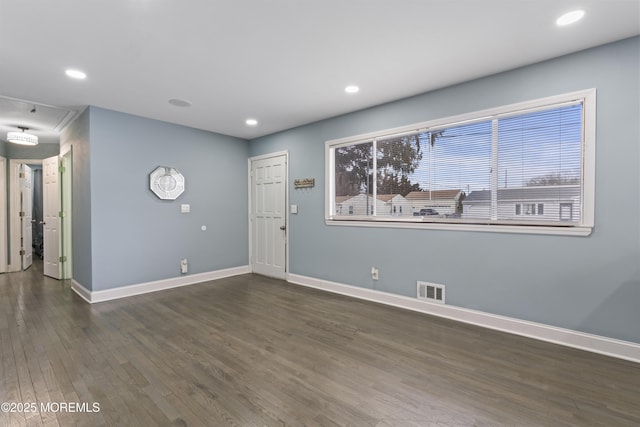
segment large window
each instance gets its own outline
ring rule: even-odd
[[[359,225],[406,226],[448,228],[452,225],[503,231],[531,231],[588,234],[593,224],[593,167],[595,128],[595,89],[573,93],[360,136],[327,142],[327,221],[334,224],[342,222]]]

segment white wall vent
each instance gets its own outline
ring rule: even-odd
[[[418,281],[417,284],[417,299],[423,300],[431,302],[435,302],[445,304],[445,287],[444,285]]]

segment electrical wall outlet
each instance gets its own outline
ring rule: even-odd
[[[379,278],[379,272],[378,268],[374,267],[372,267],[371,270],[371,276],[373,280],[378,280]]]
[[[188,271],[188,262],[186,258],[180,261],[180,266],[181,274],[186,274]]]

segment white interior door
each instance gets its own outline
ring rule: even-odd
[[[46,275],[60,280],[60,264],[59,260],[60,254],[59,217],[60,208],[59,185],[60,181],[59,174],[59,164],[58,155],[44,160],[43,161],[43,229],[44,263],[43,268],[45,276]]]
[[[265,158],[251,159],[251,265],[253,272],[273,277],[284,278],[286,269],[286,212],[287,156],[285,154]]]
[[[20,167],[21,171],[20,176],[20,207],[21,229],[20,249],[21,261],[21,267],[23,271],[32,265],[33,259],[33,235],[32,228],[33,202],[32,169],[23,163]]]

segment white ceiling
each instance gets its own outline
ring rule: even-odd
[[[186,0],[84,0],[0,0],[0,95],[55,106],[80,110],[87,104],[248,139],[491,74],[640,34],[640,0]],[[586,17],[574,26],[558,28],[554,21],[560,14],[576,8],[585,9]],[[84,70],[88,76],[84,81],[70,80],[63,72],[69,67]],[[192,101],[190,108],[174,107],[167,102],[173,97]],[[362,90],[356,95],[345,95],[344,86],[357,83]],[[260,121],[253,129],[243,123],[249,116]]]

